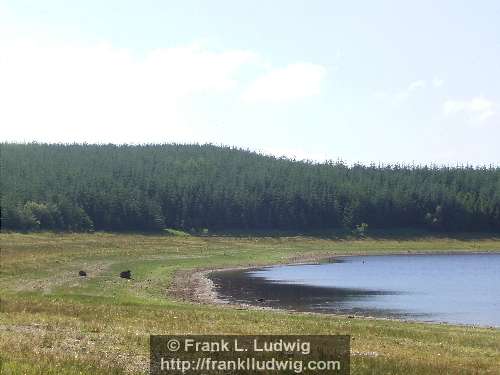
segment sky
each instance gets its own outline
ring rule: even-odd
[[[234,146],[274,155],[317,161],[342,160],[348,163],[379,164],[500,165],[500,1],[296,1],[218,1],[88,0],[84,1],[54,0],[0,0],[0,136],[2,141],[15,142],[160,143],[210,143]]]

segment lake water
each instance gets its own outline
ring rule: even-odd
[[[500,253],[479,254],[399,255],[337,257],[327,262],[317,264],[285,265],[245,270],[215,272],[210,277],[215,285],[220,298],[229,301],[299,311],[309,311],[407,319],[416,320],[500,327]]]

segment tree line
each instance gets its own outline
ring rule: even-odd
[[[3,230],[71,230],[150,231],[164,228],[224,230],[256,229],[261,230],[316,230],[363,227],[376,228],[422,228],[444,231],[500,231],[500,170],[499,166],[479,167],[449,167],[396,165],[382,166],[346,165],[341,162],[316,163],[268,156],[236,148],[205,145],[162,144],[158,145],[28,144],[1,143],[1,225]]]

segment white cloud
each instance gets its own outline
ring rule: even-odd
[[[471,118],[476,120],[483,121],[491,117],[495,114],[495,103],[492,101],[481,96],[466,100],[446,100],[443,106],[443,110],[444,114],[448,116],[455,115],[460,113],[465,114]]]
[[[251,83],[242,96],[245,101],[252,102],[269,102],[273,103],[290,101],[306,97],[318,95],[320,92],[321,84],[326,72],[325,66],[307,63],[298,63],[288,65],[284,68],[275,69],[262,76],[252,83]]]
[[[257,57],[253,52],[236,50],[220,52],[213,52],[196,45],[154,50],[139,58],[133,55],[129,50],[115,48],[107,44],[92,45],[88,46],[37,41],[28,39],[0,39],[0,122],[2,126],[2,139],[12,141],[17,140],[101,142],[141,142],[182,141],[193,135],[186,125],[185,114],[182,107],[188,105],[186,98],[197,93],[221,93],[234,89],[238,83],[236,76],[244,65],[256,63]]]
[[[375,98],[384,100],[396,105],[404,102],[407,100],[418,91],[426,88],[428,83],[424,80],[417,80],[412,82],[405,88],[398,91],[394,91],[390,92],[386,91],[378,91],[374,93]]]
[[[444,84],[444,80],[440,78],[436,77],[432,80],[432,84],[434,88],[439,88],[443,86]]]
[[[418,80],[411,83],[408,87],[406,91],[408,94],[417,90],[422,89],[426,87],[426,82],[422,80]]]

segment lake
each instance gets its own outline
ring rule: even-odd
[[[283,265],[251,269],[214,272],[210,275],[220,299],[232,302],[293,310],[393,318],[425,321],[500,327],[500,252],[477,254],[387,255],[336,257],[318,264]]]

